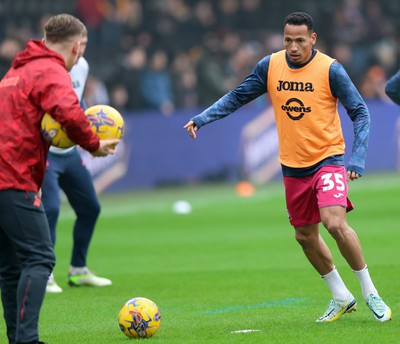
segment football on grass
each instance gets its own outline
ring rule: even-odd
[[[146,298],[140,297],[136,297],[126,302],[119,311],[118,322],[121,330],[127,337],[136,339],[147,338],[151,337],[157,333],[161,323],[161,314],[156,304],[152,301]]]
[[[101,140],[106,139],[122,139],[124,131],[124,120],[120,113],[112,107],[107,105],[95,105],[87,109],[85,113],[90,122],[92,130]],[[53,146],[60,148],[69,148],[75,145],[75,143],[69,139],[63,127],[53,118],[47,113],[45,113],[41,122],[41,131],[44,138],[47,141]]]

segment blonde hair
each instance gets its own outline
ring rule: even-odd
[[[69,14],[59,14],[51,17],[46,23],[44,27],[44,36],[45,40],[54,43],[60,43],[64,41],[68,41],[72,38],[76,36],[83,35],[87,32],[85,25],[77,18]]]

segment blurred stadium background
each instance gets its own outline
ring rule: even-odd
[[[330,344],[341,338],[362,344],[376,343],[398,343],[398,324],[395,320],[383,326],[373,320],[358,291],[358,283],[330,237],[322,230],[344,278],[359,300],[358,314],[341,319],[330,326],[315,326],[314,322],[330,296],[294,240],[287,221],[277,153],[277,140],[272,112],[266,97],[259,98],[228,118],[200,130],[197,141],[191,140],[182,127],[188,120],[242,80],[261,57],[282,48],[282,21],[289,12],[305,10],[313,16],[318,37],[317,48],[338,59],[345,67],[367,101],[372,117],[372,131],[365,178],[351,185],[351,198],[358,208],[348,216],[359,233],[374,280],[396,315],[399,308],[398,209],[400,154],[400,108],[383,95],[386,79],[400,68],[400,0],[394,0],[31,0],[0,0],[0,77],[9,68],[12,59],[29,38],[42,38],[41,27],[49,15],[64,12],[75,14],[83,20],[89,29],[89,43],[86,56],[91,68],[86,94],[87,106],[106,102],[121,111],[127,123],[126,136],[115,157],[94,160],[83,151],[99,192],[108,191],[101,196],[102,210],[90,253],[90,266],[114,282],[109,288],[69,288],[64,275],[68,268],[75,214],[67,204],[63,205],[57,233],[57,263],[55,273],[64,290],[63,295],[47,294],[41,317],[41,341],[60,344],[83,343],[110,344],[125,341],[117,323],[118,311],[123,302],[135,296],[145,296],[155,301],[163,313],[163,325],[154,340],[159,343],[223,343]],[[267,184],[271,179],[279,181],[260,187],[252,198],[236,197],[234,184],[247,179],[257,185]],[[188,217],[175,214],[171,207],[179,199],[189,201],[194,210]],[[344,110],[339,108],[349,151],[352,143],[352,125]],[[234,334],[233,330],[258,329],[256,333]],[[5,325],[0,321],[0,343],[5,337]]]
[[[0,76],[4,75],[15,55],[30,38],[41,39],[42,26],[49,15],[66,12],[76,15],[88,26],[89,42],[86,56],[91,68],[85,99],[88,106],[103,103],[109,104],[121,111],[127,122],[126,138],[116,157],[102,160],[86,157],[99,191],[113,191],[183,185],[214,181],[236,181],[248,179],[255,183],[262,184],[280,175],[276,157],[277,147],[275,129],[267,98],[263,97],[248,105],[228,120],[214,124],[201,131],[198,141],[193,143],[181,128],[189,119],[243,80],[260,58],[282,48],[282,21],[289,12],[304,10],[313,16],[318,37],[317,48],[336,58],[342,63],[368,103],[373,121],[373,129],[366,172],[395,171],[400,164],[400,134],[399,109],[384,95],[385,82],[400,67],[400,2],[396,0],[305,0],[301,1],[217,0],[1,0],[0,5]],[[344,110],[340,108],[350,150],[352,128]]]

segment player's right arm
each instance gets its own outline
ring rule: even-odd
[[[400,70],[390,78],[387,82],[385,89],[386,95],[394,102],[399,105],[400,105]]]
[[[270,56],[267,56],[260,60],[250,75],[246,77],[242,83],[233,90],[230,91],[208,108],[200,114],[190,119],[190,120],[184,127],[192,138],[196,138],[196,131],[205,125],[225,117],[234,112],[244,105],[255,99],[261,95],[267,92],[267,76]]]

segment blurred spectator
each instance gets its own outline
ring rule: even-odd
[[[11,66],[12,61],[17,53],[22,50],[23,47],[21,43],[17,40],[9,37],[0,42],[0,79],[2,78]]]
[[[397,61],[396,51],[397,53],[395,42],[393,39],[383,39],[376,43],[373,51],[374,57],[378,64],[382,66],[386,70],[390,71],[393,67],[397,65]]]
[[[238,79],[243,80],[248,76],[249,72],[265,54],[264,53],[261,48],[261,44],[257,42],[244,42],[237,48],[236,52],[231,55],[229,66],[230,66],[231,72],[232,75],[236,75]]]
[[[396,30],[393,22],[385,18],[381,4],[379,1],[371,0],[367,0],[363,7],[365,7],[365,23],[368,34],[368,39],[374,41],[378,41],[383,38],[391,36],[396,34]]]
[[[224,31],[227,30],[234,30],[239,27],[243,22],[241,16],[239,12],[239,0],[218,0],[218,25],[220,26],[220,30]]]
[[[148,65],[143,71],[141,81],[141,88],[143,96],[147,104],[151,108],[159,109],[163,115],[169,116],[174,110],[174,102],[172,92],[172,87],[171,76],[168,67],[168,58],[166,52],[163,50],[156,50],[150,58]]]
[[[198,99],[199,105],[207,105],[217,100],[225,94],[229,89],[224,73],[218,62],[217,58],[214,56],[217,54],[199,47],[198,50],[198,58],[196,68]]]
[[[261,0],[241,0],[241,4],[240,19],[239,28],[246,34],[246,38],[254,37],[255,30],[260,30],[265,29],[264,14],[261,7]]]
[[[281,17],[287,14],[287,8],[312,13],[320,39],[316,48],[338,59],[344,66],[365,97],[379,97],[381,84],[378,76],[393,74],[400,63],[400,25],[398,19],[400,12],[399,0],[326,0],[322,1],[306,0],[299,2],[295,0],[112,0],[50,0],[38,2],[9,0],[0,3],[0,44],[10,38],[24,43],[30,38],[41,39],[40,22],[53,12],[75,12],[87,25],[90,39],[86,54],[94,77],[105,82],[111,104],[119,104],[130,111],[149,107],[159,109],[167,116],[176,107],[202,106],[216,100],[249,73],[252,63],[258,57],[283,49]],[[0,52],[0,69],[9,62]],[[148,61],[147,52],[161,52],[165,55],[153,56]],[[379,66],[384,73],[377,72],[375,66]],[[155,67],[157,60],[163,67]],[[153,92],[157,87],[161,92]],[[27,6],[20,6],[23,1]]]
[[[379,99],[387,101],[388,99],[385,93],[385,89],[387,77],[386,73],[382,67],[378,65],[374,65],[368,69],[362,82],[360,87],[360,91],[365,98],[372,99]]]
[[[117,109],[118,109],[122,112],[126,112],[128,108],[127,104],[128,104],[129,97],[127,89],[122,85],[121,84],[117,84],[111,89],[110,100],[110,105]]]
[[[90,107],[94,105],[105,104],[109,104],[110,101],[107,89],[104,83],[99,79],[92,75],[89,75],[86,86],[84,98],[86,106]]]
[[[107,12],[110,11],[110,5],[107,0],[76,0],[76,6],[77,14],[83,21],[87,27],[89,40],[88,41],[88,52],[95,47],[100,45],[101,39],[101,25],[103,24]]]
[[[193,31],[198,34],[194,36],[194,41],[198,43],[200,38],[207,32],[211,32],[214,31],[218,24],[216,19],[215,12],[211,3],[211,0],[201,0],[194,4],[193,14],[194,18],[194,22],[197,28]]]
[[[124,108],[132,110],[142,109],[146,107],[146,102],[142,90],[141,82],[147,62],[147,51],[141,46],[136,46],[131,48],[120,66],[118,71],[108,83],[108,88],[110,89],[112,104],[115,102],[117,103],[124,102]],[[117,104],[114,105],[118,108]]]
[[[197,88],[197,79],[192,60],[191,54],[183,52],[175,57],[172,64],[173,82],[174,91],[175,97],[175,103],[177,107],[183,108],[194,107],[198,105]]]

